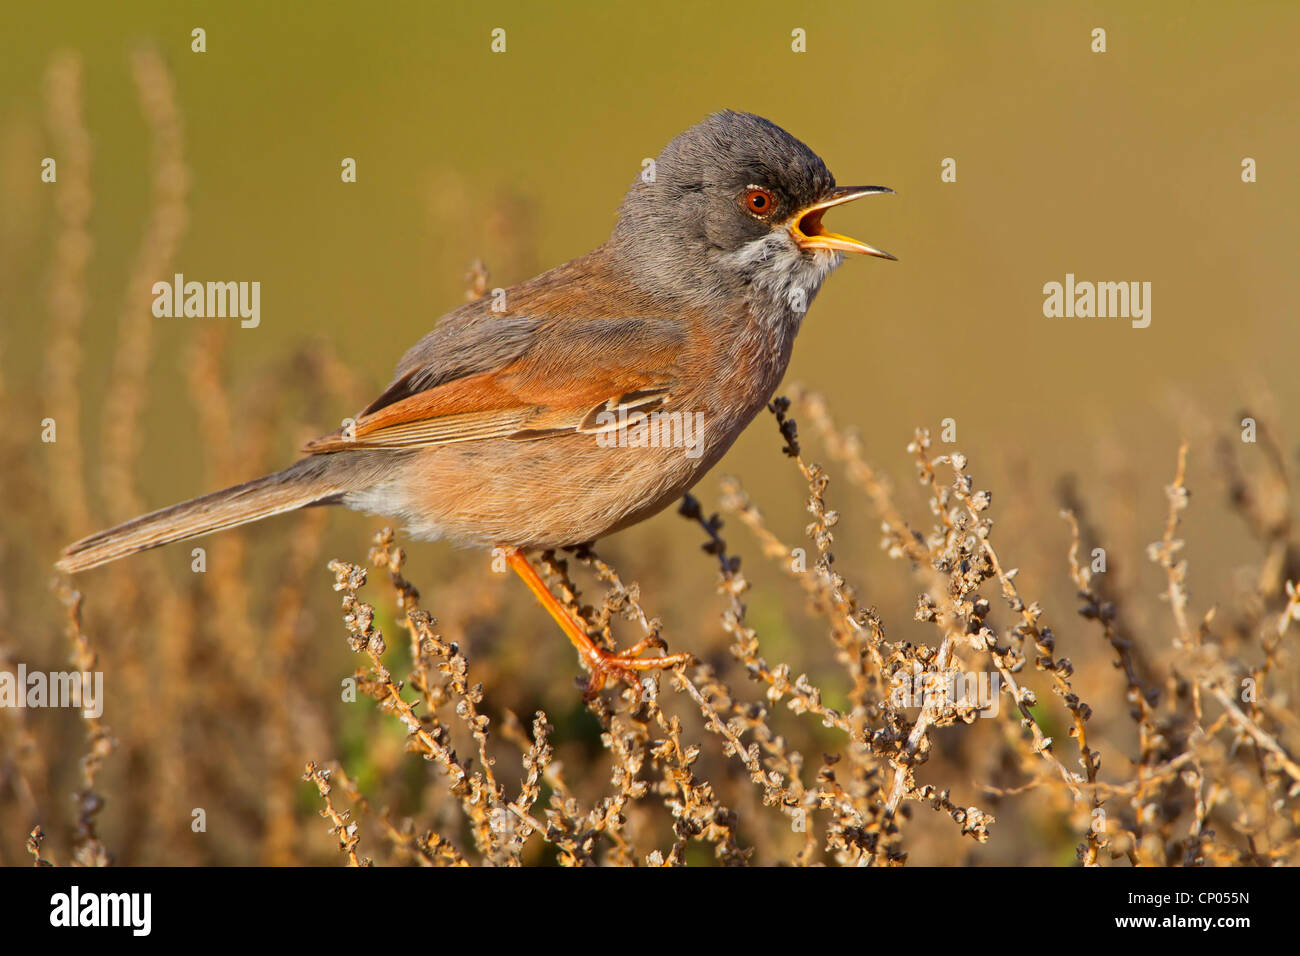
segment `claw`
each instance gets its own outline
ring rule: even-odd
[[[658,635],[651,635],[622,652],[610,652],[595,648],[583,651],[581,655],[583,663],[591,674],[583,695],[590,698],[599,694],[609,680],[622,681],[635,689],[642,688],[638,672],[660,669],[669,669],[693,663],[694,659],[689,653],[683,653],[654,657],[641,657],[649,649],[663,649],[667,646]]]

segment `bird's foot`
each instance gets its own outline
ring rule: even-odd
[[[668,669],[691,664],[695,659],[688,653],[648,657],[642,656],[652,649],[666,650],[666,643],[657,635],[650,635],[628,649],[618,652],[606,651],[595,646],[582,649],[581,658],[590,675],[583,694],[591,699],[601,692],[609,681],[621,681],[638,690],[642,688],[640,672],[659,669]]]

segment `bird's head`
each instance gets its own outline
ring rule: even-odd
[[[801,294],[808,303],[827,274],[850,252],[894,260],[889,254],[860,241],[826,230],[822,220],[829,209],[865,196],[893,191],[881,186],[839,187],[823,161],[807,146],[776,125],[753,114],[723,110],[675,137],[626,193],[611,243],[640,284],[673,294],[707,298],[740,290],[779,302]]]

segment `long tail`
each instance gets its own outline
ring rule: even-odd
[[[82,539],[69,546],[56,565],[60,570],[71,573],[83,571],[134,553],[184,539],[231,528],[310,505],[329,502],[347,489],[347,483],[339,480],[340,470],[334,466],[333,456],[320,456],[305,459],[279,472],[156,511]]]

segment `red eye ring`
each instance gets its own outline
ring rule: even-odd
[[[741,205],[747,212],[760,218],[765,218],[772,213],[776,205],[775,197],[771,191],[762,187],[752,186],[747,188],[741,197]]]

